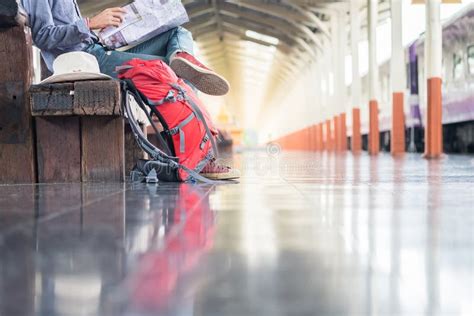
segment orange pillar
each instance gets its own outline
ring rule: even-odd
[[[310,129],[306,128],[302,130],[303,131],[299,133],[301,134],[303,140],[303,144],[302,149],[306,151],[309,150],[310,143],[309,136],[309,130]]]
[[[378,111],[378,102],[375,100],[371,100],[369,104],[369,136],[368,147],[369,154],[374,155],[379,154],[380,148],[380,136],[379,132]]]
[[[302,140],[300,136],[299,138],[299,134],[297,130],[295,133],[294,131],[293,137],[295,145],[295,150],[301,150],[301,148]]]
[[[319,140],[319,131],[318,124],[315,124],[314,127],[314,149],[315,151],[319,151],[321,150]]]
[[[291,150],[295,150],[297,146],[296,141],[295,143],[294,133],[292,133],[291,135],[290,133],[289,140],[289,149]]]
[[[341,112],[339,122],[340,120],[340,130],[341,136],[340,134],[341,140],[341,149],[342,151],[346,151],[348,149],[347,138],[347,128],[346,117],[346,113],[342,113]]]
[[[308,140],[307,149],[308,151],[312,151],[313,150],[312,133],[312,126],[309,126],[307,129],[307,142]]]
[[[317,151],[317,125],[312,125],[311,128],[311,150],[313,151]]]
[[[300,149],[303,150],[307,150],[308,144],[309,146],[308,139],[307,129],[306,128],[304,129],[299,131],[298,136],[301,140],[301,144]]]
[[[324,137],[324,123],[322,122],[318,124],[318,135],[319,139],[320,151],[325,151],[326,149],[326,147]]]
[[[428,81],[428,97],[427,118],[427,122],[425,130],[425,151],[424,156],[427,158],[438,158],[442,155],[443,151],[442,119],[442,78],[430,78]]]
[[[301,150],[302,149],[302,145],[304,141],[302,137],[301,136],[301,131],[296,131],[294,134],[294,139],[296,147],[295,149],[297,150]]]
[[[295,132],[291,134],[291,136],[290,140],[291,144],[290,146],[292,150],[298,150],[299,145],[298,140],[296,136],[296,133]]]
[[[306,142],[305,136],[304,134],[304,130],[300,130],[295,133],[295,137],[298,143],[298,150],[304,150],[304,149]]]
[[[287,135],[287,149],[290,150],[294,150],[293,137],[293,136],[294,135],[291,134]]]
[[[298,132],[298,136],[301,141],[300,144],[300,150],[307,150],[308,146],[308,139],[307,128],[304,128]]]
[[[391,154],[396,155],[405,153],[405,128],[404,105],[404,92],[394,92],[393,95],[392,118],[391,141]]]
[[[301,136],[304,141],[303,144],[302,149],[306,151],[309,150],[310,143],[309,138],[309,133],[308,128],[304,128],[300,134]]]
[[[318,137],[317,132],[318,134],[317,125],[314,125],[313,128],[313,134],[314,140],[313,138],[314,144],[314,151],[318,151],[319,150],[318,147]]]
[[[333,117],[334,133],[334,149],[335,151],[339,151],[341,150],[340,141],[340,127],[339,116],[337,115]]]
[[[334,148],[333,138],[332,133],[331,124],[331,120],[327,119],[329,120],[326,120],[326,150],[328,151],[332,151]]]
[[[297,132],[294,132],[292,135],[292,142],[294,147],[293,150],[299,150],[299,146],[300,146],[299,140]]]
[[[308,149],[309,151],[313,151],[314,150],[313,146],[314,148],[313,133],[313,127],[311,126],[309,127],[308,128]]]
[[[359,108],[353,108],[352,113],[352,132],[351,147],[353,152],[355,153],[359,153],[362,149],[361,129],[360,110]]]

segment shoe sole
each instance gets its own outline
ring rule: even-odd
[[[171,62],[170,66],[177,75],[183,79],[188,81],[200,91],[209,95],[220,96],[226,95],[230,91],[230,86],[227,80],[214,72],[204,69],[193,64],[185,59],[179,57],[175,57]]]
[[[222,174],[200,174],[204,177],[210,180],[235,180],[240,178],[242,176],[238,175],[229,176]]]
[[[241,174],[240,170],[236,169],[231,169],[231,171],[227,173],[201,173],[201,175],[211,180],[235,180],[241,178]]]

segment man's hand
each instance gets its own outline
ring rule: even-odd
[[[89,27],[92,29],[103,29],[109,26],[113,26],[118,27],[123,21],[124,16],[127,11],[122,8],[116,7],[114,8],[110,8],[103,11],[96,16],[90,19]]]

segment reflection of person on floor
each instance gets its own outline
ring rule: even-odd
[[[212,95],[225,95],[229,90],[229,84],[224,78],[198,61],[193,55],[193,41],[191,33],[182,27],[178,27],[159,35],[124,52],[106,49],[100,42],[98,38],[91,30],[100,30],[110,26],[117,27],[122,23],[125,13],[124,9],[118,7],[106,9],[92,18],[83,18],[75,0],[21,0],[24,7],[28,13],[34,44],[41,49],[42,56],[50,71],[52,71],[53,62],[57,56],[68,52],[79,51],[85,51],[97,57],[101,72],[115,78],[118,77],[115,68],[134,58],[149,60],[161,59],[168,63],[178,76],[186,80],[202,92]],[[238,178],[240,174],[237,170],[224,166],[218,165],[215,161],[211,161],[202,171],[202,175],[211,179],[221,180]]]
[[[61,54],[73,51],[85,51],[93,55],[97,58],[102,72],[116,78],[115,68],[134,58],[138,58],[146,60],[163,59],[168,63],[178,76],[188,81],[202,92],[212,95],[225,95],[229,90],[229,84],[225,79],[198,61],[193,55],[193,40],[190,32],[181,27],[174,28],[124,52],[111,50],[104,47],[92,30],[100,30],[110,26],[118,27],[123,21],[125,10],[119,7],[106,9],[92,18],[83,18],[75,0],[20,0],[28,13],[35,45],[41,49],[43,57],[50,71],[55,58]]]

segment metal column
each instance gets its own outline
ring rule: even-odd
[[[362,148],[361,143],[361,126],[360,117],[361,95],[361,82],[359,64],[359,52],[360,30],[360,0],[352,0],[350,3],[351,27],[351,44],[352,66],[352,83],[351,87],[352,109],[352,129],[351,148],[354,153],[360,152]]]
[[[395,155],[405,153],[405,128],[404,105],[404,94],[406,83],[405,65],[404,50],[402,40],[402,4],[401,0],[391,0],[392,40],[392,54],[390,67],[391,67],[392,101],[392,115],[391,138],[391,153]]]
[[[369,149],[369,154],[376,155],[380,152],[380,141],[378,115],[378,74],[377,53],[376,32],[378,21],[378,0],[368,0],[368,28],[369,50],[369,99],[370,97],[369,106]]]
[[[425,132],[425,158],[439,158],[442,154],[443,150],[442,127],[442,28],[440,20],[440,6],[441,0],[426,0],[426,33],[425,50],[426,66],[427,90],[427,120]]]
[[[335,114],[339,115],[338,123],[338,151],[347,151],[347,139],[346,116],[347,89],[345,84],[346,60],[346,54],[347,40],[348,36],[346,30],[346,25],[348,24],[347,17],[347,9],[346,7],[341,10],[338,10],[338,22],[339,26],[338,31],[338,65],[337,84],[339,112]]]
[[[340,141],[338,117],[339,113],[340,106],[340,89],[339,85],[340,59],[339,57],[340,53],[340,49],[339,45],[340,43],[339,36],[340,30],[342,26],[339,23],[339,15],[337,11],[331,15],[330,24],[331,22],[331,30],[332,62],[333,84],[333,95],[331,99],[332,103],[331,105],[332,109],[330,119],[332,127],[329,128],[332,130],[332,145],[327,149],[338,151],[340,146],[339,141]]]

